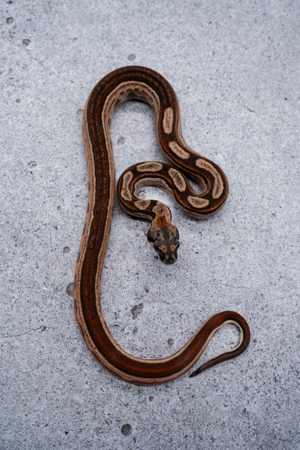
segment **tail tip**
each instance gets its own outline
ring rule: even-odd
[[[202,366],[196,370],[189,375],[190,378],[194,377],[201,373],[202,371]]]

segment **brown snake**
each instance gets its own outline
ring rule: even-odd
[[[128,382],[144,385],[151,385],[170,381],[180,376],[190,369],[200,356],[215,332],[227,323],[232,323],[240,329],[240,342],[236,347],[207,362],[189,376],[194,376],[218,363],[235,357],[244,352],[250,342],[250,329],[244,318],[235,312],[227,311],[216,314],[209,319],[182,349],[167,358],[159,359],[142,359],[132,356],[121,349],[111,335],[103,317],[99,299],[101,274],[112,220],[115,190],[114,160],[110,135],[111,119],[116,106],[129,99],[140,99],[150,104],[155,110],[157,138],[163,151],[173,166],[157,162],[146,162],[137,164],[127,169],[120,178],[117,189],[120,203],[123,209],[131,215],[150,219],[152,223],[148,233],[148,239],[163,262],[169,264],[176,262],[179,235],[177,229],[171,223],[171,214],[169,209],[159,201],[138,199],[137,190],[144,184],[158,185],[171,192],[178,203],[186,212],[200,218],[205,218],[218,212],[225,203],[228,193],[228,183],[225,174],[215,163],[201,156],[190,149],[183,140],[180,129],[179,104],[175,93],[170,85],[161,75],[147,68],[130,66],[118,69],[104,77],[93,89],[86,103],[83,119],[83,135],[88,167],[89,187],[87,213],[76,266],[74,285],[75,313],[82,336],[93,355],[109,372]],[[191,187],[182,171],[197,181],[204,191],[198,195]]]

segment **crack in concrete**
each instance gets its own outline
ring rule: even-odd
[[[53,327],[40,326],[40,327],[26,331],[26,332],[17,335],[1,336],[0,335],[0,339],[10,338],[22,336],[30,333],[34,331],[39,331],[37,330],[46,331],[46,329],[56,329]]]

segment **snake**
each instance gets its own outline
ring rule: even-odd
[[[220,167],[212,161],[200,155],[187,146],[182,136],[180,125],[180,116],[178,99],[172,87],[163,76],[151,69],[139,66],[127,66],[113,71],[100,80],[90,93],[83,112],[83,138],[87,162],[88,178],[88,206],[76,266],[74,282],[74,296],[75,314],[80,331],[87,346],[97,361],[109,372],[122,380],[139,385],[154,385],[172,381],[190,370],[201,355],[214,334],[224,325],[231,323],[238,327],[240,334],[239,342],[236,347],[208,361],[189,375],[193,377],[216,364],[236,357],[245,351],[250,341],[250,329],[245,319],[238,312],[226,311],[214,315],[208,319],[183,348],[168,357],[156,359],[145,359],[136,357],[123,350],[111,335],[101,310],[100,295],[100,281],[112,220],[115,195],[116,190],[121,207],[130,215],[151,220],[151,225],[147,234],[148,241],[153,247],[162,263],[170,265],[176,263],[179,244],[179,232],[171,222],[171,213],[168,207],[160,201],[138,198],[138,192],[141,186],[148,185],[158,186],[171,193],[175,200],[184,211],[195,217],[204,219],[216,213],[223,207],[228,195],[228,182],[226,176]],[[155,161],[138,163],[126,169],[119,179],[116,189],[114,161],[110,130],[112,117],[116,107],[121,103],[134,98],[147,103],[154,108],[157,140],[170,165]],[[187,176],[197,182],[201,188],[201,193],[197,193],[190,185]]]

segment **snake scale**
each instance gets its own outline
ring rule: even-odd
[[[172,165],[155,162],[143,162],[130,167],[120,177],[117,187],[118,196],[121,206],[128,214],[148,219],[152,222],[147,235],[149,241],[163,263],[172,264],[176,261],[179,242],[179,234],[177,228],[171,224],[171,213],[167,206],[156,200],[143,200],[138,197],[139,187],[148,184],[159,186],[172,193],[175,199],[186,212],[198,218],[207,218],[220,210],[226,201],[228,194],[228,183],[224,172],[213,162],[199,155],[187,146],[181,134],[179,108],[177,97],[170,84],[158,73],[145,67],[131,66],[118,69],[105,76],[93,89],[86,103],[83,118],[83,134],[88,170],[88,204],[85,223],[76,265],[74,287],[75,313],[80,330],[86,343],[96,360],[110,372],[125,381],[142,385],[151,385],[171,381],[188,371],[198,359],[215,332],[227,323],[232,323],[240,329],[240,341],[236,347],[207,362],[189,376],[194,376],[218,363],[235,357],[244,352],[250,342],[250,332],[248,324],[242,316],[235,312],[227,311],[216,314],[210,318],[206,322],[182,349],[168,357],[160,359],[141,359],[126,353],[111,336],[101,311],[100,298],[100,279],[112,220],[115,191],[115,178],[114,161],[110,133],[111,120],[115,109],[120,103],[130,99],[138,99],[146,102],[154,108],[158,141],[164,153]],[[194,191],[187,180],[186,174],[197,181],[203,190],[199,195]]]

